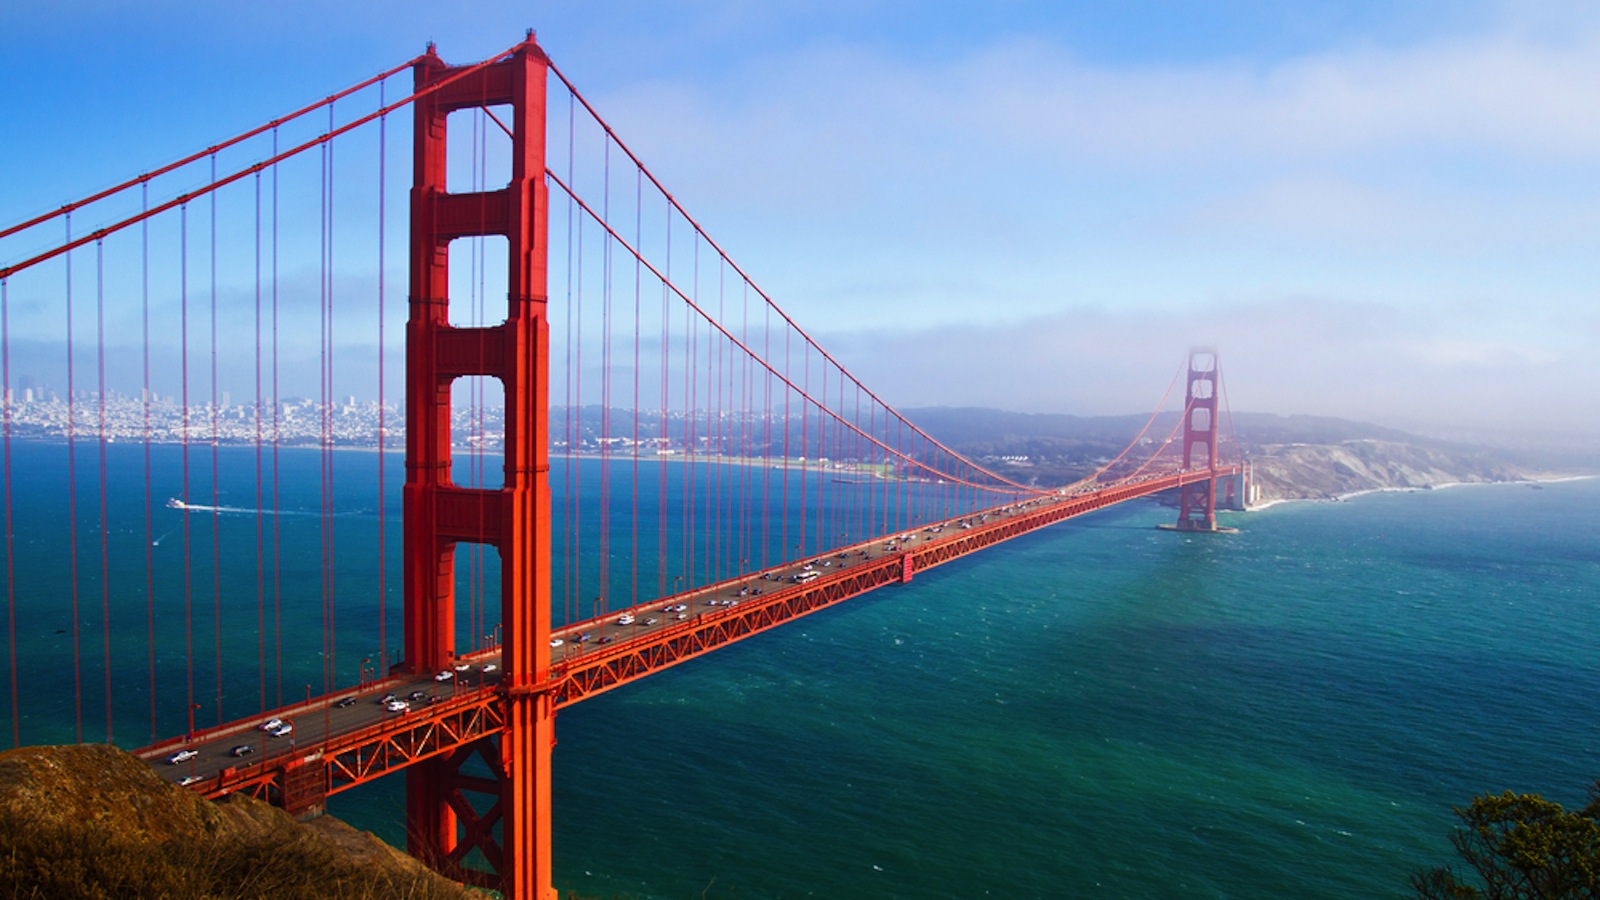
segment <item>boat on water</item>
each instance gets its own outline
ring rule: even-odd
[[[179,498],[174,497],[169,499],[166,503],[166,507],[174,509],[187,509],[192,507]]]

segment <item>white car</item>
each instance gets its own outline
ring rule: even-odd
[[[284,724],[283,719],[276,717],[272,717],[257,726],[258,730],[266,732],[270,732]]]
[[[204,780],[203,776],[190,774],[181,779],[178,783],[181,786],[188,786]]]
[[[294,732],[294,727],[292,723],[285,722],[281,722],[278,726],[270,730],[268,734],[273,737],[281,737],[290,735]]]
[[[635,620],[633,615],[629,614],[623,614],[616,620],[616,624],[619,625],[624,626],[633,624]]]
[[[563,638],[556,637],[550,639],[549,644],[550,648],[556,648],[562,646],[564,642]]]
[[[494,663],[488,663],[483,666],[481,671],[485,674],[489,674],[498,670],[498,665]]]
[[[433,677],[435,681],[440,682],[449,681],[455,677],[455,672],[451,670],[447,669],[441,671]]]
[[[199,754],[197,750],[185,748],[168,757],[167,762],[174,765],[196,758]]]
[[[453,668],[457,673],[470,671],[471,667],[471,663],[456,663]]]
[[[407,701],[395,699],[397,700],[388,701],[385,705],[386,710],[390,712],[402,712],[409,709],[409,704]]]

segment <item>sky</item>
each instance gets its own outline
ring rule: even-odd
[[[1413,0],[1382,2],[915,2],[904,0],[433,2],[59,2],[0,6],[7,51],[0,59],[0,223],[11,223],[220,140],[412,57],[433,41],[448,62],[472,62],[515,44],[530,27],[555,62],[755,282],[885,400],[898,407],[969,405],[1084,415],[1148,412],[1191,347],[1216,347],[1231,410],[1340,416],[1427,431],[1512,430],[1600,437],[1600,11],[1593,3]]]

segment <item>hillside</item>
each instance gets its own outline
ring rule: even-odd
[[[1552,472],[1585,473],[1600,471],[1600,448],[1585,445],[1564,449],[1560,455],[1427,437],[1370,424],[1329,417],[1235,413],[1221,429],[1224,442],[1234,441],[1253,465],[1262,500],[1329,498],[1364,490],[1432,487],[1440,484],[1521,480]],[[1015,413],[992,409],[939,407],[906,411],[908,416],[940,441],[1020,482],[1046,486],[1063,484],[1090,474],[1123,449],[1150,421],[1142,416],[1087,417]],[[1166,412],[1150,423],[1145,437],[1159,443],[1174,433],[1178,415]]]
[[[0,754],[0,896],[32,898],[188,898],[212,900],[260,897],[455,900],[481,896],[443,878],[372,836],[325,815],[302,825],[278,809],[240,795],[213,803],[161,781],[147,764],[109,745],[75,745],[58,747],[23,747]]]
[[[1519,481],[1533,474],[1482,455],[1438,451],[1399,441],[1354,440],[1335,444],[1268,445],[1252,458],[1252,474],[1262,502],[1289,499],[1329,499],[1371,489],[1428,488],[1444,484]]]

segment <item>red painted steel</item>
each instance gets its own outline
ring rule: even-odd
[[[908,552],[885,554],[823,576],[807,584],[739,600],[738,605],[695,616],[683,622],[562,661],[553,671],[558,707],[568,705],[855,596],[892,583],[905,583],[908,574],[946,563],[1020,535],[1114,504],[1213,479],[1213,471],[1169,472],[1073,493],[1038,498],[1016,505],[1017,513],[966,529],[953,529],[956,518],[929,527],[950,531],[949,536],[930,539]],[[880,539],[845,549],[846,555],[884,543]],[[601,619],[569,626],[564,632],[589,630]],[[1217,468],[1218,477],[1238,473],[1239,465]]]
[[[1217,409],[1218,405],[1218,357],[1214,350],[1197,350],[1190,354],[1183,426],[1183,466],[1186,471],[1196,468],[1196,451],[1205,451],[1203,465],[1212,473],[1207,479],[1187,484],[1181,489],[1177,527],[1181,530],[1216,531],[1215,505],[1218,439]]]
[[[452,876],[498,889],[510,898],[554,898],[550,869],[550,756],[554,707],[541,685],[548,674],[550,617],[549,572],[547,236],[548,201],[545,180],[545,93],[548,61],[531,36],[506,59],[462,76],[430,52],[416,63],[415,172],[412,194],[411,311],[407,336],[407,481],[405,489],[405,664],[412,673],[442,669],[456,660],[454,558],[458,541],[493,545],[500,552],[503,650],[502,702],[504,723],[497,735],[485,735],[469,752],[429,755],[407,770],[407,809],[410,850]],[[506,413],[504,481],[499,491],[464,489],[451,481],[451,383],[462,376],[491,376],[503,383]],[[507,238],[510,272],[506,321],[493,327],[467,328],[448,324],[449,242],[457,237],[500,234]],[[446,187],[447,120],[451,111],[511,106],[512,172],[509,184],[500,191],[451,194]],[[461,765],[474,754],[485,761],[496,779],[491,810],[479,815],[463,797]],[[496,878],[463,867],[464,856],[474,847],[482,852]],[[454,78],[442,89],[424,94],[424,88]]]
[[[431,860],[460,879],[481,885],[489,882],[458,865],[468,849],[492,847],[501,866],[518,864],[492,841],[492,827],[503,814],[504,802],[481,814],[463,803],[463,791],[494,795],[486,780],[461,774],[461,764],[471,758],[496,760],[493,739],[509,730],[507,694],[541,697],[553,709],[567,706],[883,586],[904,582],[904,572],[940,565],[1036,530],[1123,502],[1209,480],[1210,470],[1167,472],[1022,502],[992,521],[962,529],[955,523],[983,518],[980,512],[928,526],[920,546],[886,553],[843,567],[806,584],[788,585],[729,606],[573,656],[550,668],[547,679],[514,692],[492,678],[470,689],[455,690],[428,705],[301,747],[298,754],[281,754],[229,769],[192,786],[207,798],[245,791],[301,814],[313,810],[325,797],[403,769],[441,777],[438,792],[458,820],[465,819],[464,836]],[[350,694],[346,691],[277,711],[284,718],[320,715],[325,707]],[[220,739],[253,729],[259,717],[207,730],[195,739]],[[686,600],[735,589],[743,582],[763,582],[759,573],[681,595]],[[136,752],[153,763],[188,742],[179,737]],[[395,678],[365,686],[364,699],[399,688],[403,680]],[[615,614],[564,627],[563,634],[594,630]],[[472,655],[472,662],[498,661],[493,649]],[[1218,477],[1240,474],[1242,465],[1218,466]],[[846,549],[870,551],[885,541],[881,538]],[[651,605],[672,602],[678,598],[660,598]]]
[[[608,643],[586,646],[552,663],[548,392],[548,183],[569,190],[546,166],[546,82],[551,66],[530,33],[526,41],[490,62],[451,68],[430,49],[413,63],[416,91],[412,97],[179,199],[110,226],[119,230],[327,140],[408,102],[414,105],[414,180],[411,195],[410,315],[407,326],[404,661],[392,678],[362,685],[365,693],[406,684],[458,662],[455,557],[460,542],[493,546],[500,553],[502,646],[489,650],[500,671],[471,687],[457,683],[446,698],[399,715],[365,712],[289,751],[216,770],[192,787],[209,797],[240,791],[270,799],[298,815],[319,812],[330,795],[403,769],[407,779],[407,827],[411,851],[451,876],[513,898],[551,900],[551,751],[556,710],[888,584],[910,582],[916,573],[1068,518],[1166,490],[1179,491],[1179,528],[1214,529],[1215,479],[1241,469],[1217,464],[1218,371],[1215,352],[1191,355],[1183,427],[1183,470],[1141,473],[1109,484],[1053,492],[1016,485],[1032,499],[928,526],[913,542],[890,536],[843,549],[854,556],[833,569],[770,585],[770,590]],[[888,409],[773,305],[778,315],[840,374],[813,391],[808,349],[797,381],[787,361],[779,368],[641,257],[639,263],[707,324],[706,333],[733,355],[742,351],[785,395],[803,400],[801,442],[813,416],[824,429],[818,445],[844,458],[843,437],[850,430],[905,472],[927,471],[897,503],[928,506],[917,486],[938,481],[979,491],[992,488],[959,474],[937,472],[884,435],[859,430],[859,394]],[[493,490],[465,488],[452,479],[451,388],[462,377],[501,379],[505,396],[504,486]],[[449,323],[449,248],[453,239],[504,235],[510,260],[506,321],[487,327],[455,327]],[[449,114],[508,105],[512,163],[510,181],[500,190],[451,193],[445,177]],[[226,745],[256,726],[253,718],[140,750],[151,761],[196,738]],[[637,250],[599,213],[574,195],[575,206],[598,223],[612,242],[637,258]],[[326,716],[347,691],[282,710],[302,716]],[[756,573],[682,595],[701,599],[761,577]],[[96,238],[93,234],[6,270],[0,277]],[[846,378],[859,392],[854,422],[844,414]],[[839,526],[820,515],[813,522],[818,536]],[[765,573],[776,576],[801,564],[792,560]],[[564,635],[601,622],[570,625]],[[471,868],[480,857],[492,871]]]

